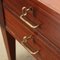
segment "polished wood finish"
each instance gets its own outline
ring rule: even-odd
[[[10,34],[21,43],[21,40],[22,42],[24,36],[27,36],[32,35],[33,39],[32,37],[32,40],[29,40],[27,44],[27,45],[29,48],[30,49],[33,51],[37,50],[36,49],[40,51],[35,55],[32,56],[35,56],[37,60],[41,60],[39,59],[44,60],[59,60],[60,58],[60,27],[59,29],[60,25],[60,14],[58,12],[60,11],[53,9],[55,8],[51,8],[50,5],[45,4],[40,1],[44,1],[43,0],[39,1],[41,0],[3,0],[4,10],[5,15],[6,29],[9,33]],[[27,18],[27,21],[31,22],[33,25],[37,25],[38,23],[39,27],[35,29],[33,29],[26,24],[22,21],[21,20],[20,18],[19,18],[22,13],[22,10],[21,10],[23,6],[28,7],[26,8],[32,7],[34,12],[32,16],[31,12],[29,12],[28,16],[25,16],[30,19],[28,20]],[[52,2],[51,4],[53,5]]]
[[[9,48],[11,59],[12,60],[16,60],[16,42],[14,41],[16,41],[14,37],[9,34],[10,33],[6,31],[7,36],[7,40]]]
[[[3,37],[6,48],[8,56],[8,60],[16,60],[15,47],[15,38],[14,40],[13,36],[10,35],[8,31],[7,33],[5,21],[5,14],[4,16],[5,12],[4,14],[3,2],[4,1],[0,0],[0,25]],[[12,41],[11,42],[11,40],[12,40]],[[2,50],[2,52],[3,52],[3,51]]]
[[[59,4],[60,0],[58,0],[58,3],[57,0],[50,0],[52,1],[48,0],[44,1],[46,0],[37,0],[37,1],[42,3],[49,7],[50,8],[54,10],[58,13],[60,13],[60,2]]]
[[[43,40],[46,40],[47,39],[42,36],[42,35],[39,35],[39,38],[38,35],[35,34],[35,32],[34,33],[28,29],[26,28],[26,26],[20,23],[19,22],[20,19],[16,18],[12,13],[9,12],[6,8],[4,10],[5,10],[5,19],[6,19],[6,24],[8,25],[6,26],[7,30],[10,32],[10,34],[16,37],[16,39],[18,39],[19,42],[21,42],[22,39],[23,39],[24,36],[29,36],[29,35],[33,35],[33,39],[34,41],[31,40],[31,41],[29,40],[29,41],[27,45],[28,45],[28,47],[33,51],[36,50],[36,49],[40,51],[39,55],[41,54],[43,56],[44,59],[49,59],[50,58],[50,59],[56,59],[55,56],[54,57],[52,56],[53,55],[52,53],[54,53],[56,55],[57,54],[57,56],[59,58],[59,52],[57,51],[58,53],[56,53],[56,51],[54,51],[54,48],[52,48],[49,46],[49,43],[47,44],[47,42],[44,42]],[[47,51],[49,51],[50,50],[50,52],[49,52],[49,57],[46,58],[45,56],[47,56],[48,55]],[[44,55],[44,51],[47,55]],[[38,59],[40,59],[38,55]],[[19,29],[19,27],[21,28]],[[36,38],[38,38],[37,40]],[[42,50],[40,51],[40,49]],[[47,50],[45,51],[45,49]],[[50,53],[52,54],[50,55]],[[8,17],[10,17],[8,18]],[[11,18],[13,18],[11,19]],[[15,23],[17,23],[15,24]],[[16,30],[16,29],[18,29]],[[14,32],[12,33],[12,32]],[[36,41],[34,42],[34,41]],[[34,47],[34,46],[36,46]],[[23,29],[22,29],[23,28]],[[36,35],[36,36],[35,35]],[[41,36],[41,37],[40,36]],[[38,42],[39,41],[39,42]],[[38,46],[37,45],[38,45]],[[53,46],[52,46],[53,47]],[[43,55],[44,55],[44,56]],[[41,58],[42,58],[42,57]]]
[[[39,26],[39,28],[37,29],[37,31],[36,31],[37,33],[41,32],[44,36],[47,37],[50,41],[53,42],[54,44],[60,48],[60,42],[59,41],[57,41],[57,39],[59,40],[60,39],[59,33],[60,34],[59,31],[60,31],[59,25],[60,26],[60,21],[59,20],[60,19],[60,14],[59,14],[54,11],[43,5],[43,4],[40,3],[39,5],[38,2],[36,3],[37,2],[32,0],[32,1],[27,1],[27,0],[24,1],[21,1],[19,0],[17,1],[18,4],[16,5],[16,1],[13,2],[13,1],[7,1],[5,5],[8,4],[11,9],[16,12],[19,18],[19,15],[21,15],[21,10],[23,6],[29,7],[32,6],[34,10],[34,15],[35,15],[35,17],[34,16],[28,16],[30,18],[30,20],[32,20],[32,22],[34,22],[35,24],[41,24],[41,26]],[[34,2],[33,4],[32,2]],[[11,5],[10,3],[12,3]],[[21,4],[19,4],[20,2]],[[27,6],[27,5],[29,5]],[[44,6],[42,7],[42,6]],[[25,4],[24,3],[25,3]],[[19,4],[19,5],[18,5]],[[8,8],[8,7],[7,7]],[[15,14],[16,15],[16,14]],[[34,17],[34,18],[33,17]],[[57,30],[56,30],[57,29]]]

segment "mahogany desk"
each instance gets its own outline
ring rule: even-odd
[[[4,39],[7,50],[8,55],[9,59],[10,60],[16,60],[15,45],[15,39],[17,39],[20,43],[21,44],[23,45],[26,50],[36,58],[36,60],[60,60],[60,1],[58,0],[50,0],[52,1],[48,0],[2,0],[4,1],[0,1],[0,23]]]

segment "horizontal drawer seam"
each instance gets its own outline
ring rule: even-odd
[[[19,18],[19,15],[14,12],[13,10],[9,9],[9,7],[5,6],[4,7],[6,8],[15,16],[18,18]],[[58,50],[60,50],[59,48],[58,48],[54,45],[57,49]],[[48,43],[52,46],[51,44],[53,43]],[[47,37],[46,39],[48,40]]]

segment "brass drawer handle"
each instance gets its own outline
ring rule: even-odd
[[[35,25],[35,26],[30,23],[23,18],[24,17],[28,14],[29,10],[30,11],[34,12],[33,11],[31,7],[27,9],[28,8],[24,7],[22,9],[22,14],[20,15],[20,19],[24,22],[29,26],[34,29],[35,28],[36,28],[40,25]]]
[[[25,48],[26,48],[26,50],[30,53],[34,55],[38,53],[39,51],[38,50],[34,52],[32,52],[27,46],[26,47],[24,43],[28,43],[26,42],[33,36],[29,35],[31,36],[24,36],[22,41],[21,42],[22,46]]]

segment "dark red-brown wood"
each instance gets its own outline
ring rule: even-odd
[[[34,51],[35,47],[38,51],[39,49],[39,54],[38,52],[35,56],[37,60],[40,60],[41,57],[41,60],[59,60],[60,58],[60,27],[59,29],[60,25],[60,14],[53,10],[49,7],[48,7],[40,2],[39,0],[39,2],[36,0],[3,0],[4,10],[5,16],[6,28],[9,33],[20,42],[21,42],[21,41],[25,35],[26,36],[33,35],[34,41],[29,41],[28,43],[30,44],[28,44],[30,49],[33,51]],[[34,24],[39,24],[40,25],[37,29],[33,29],[31,28],[26,24],[22,21],[20,20],[19,16],[21,15],[22,11],[21,10],[23,6],[26,6],[27,8],[32,7],[34,12],[34,15],[33,15],[29,13],[27,17],[31,20],[26,20],[33,23]]]
[[[6,31],[5,16],[4,13],[3,2],[4,1],[0,0],[0,25],[3,37],[6,48],[8,56],[8,60],[16,60],[15,47],[15,39],[9,34],[10,33]],[[3,51],[2,50],[2,52],[3,52]],[[3,56],[2,55],[2,57],[3,57]]]
[[[36,1],[30,0],[32,1],[28,0],[24,0],[26,1],[20,0],[16,1],[16,0],[14,2],[12,1],[8,1],[6,0],[6,4],[4,4],[4,7],[7,3],[9,7],[18,14],[18,18],[20,14],[21,16],[21,10],[23,6],[30,7],[31,5],[34,10],[34,15],[36,16],[31,17],[33,16],[28,16],[33,23],[37,24],[41,24],[41,26],[37,29],[36,30],[37,33],[41,32],[44,36],[48,38],[50,41],[51,42],[57,46],[59,49],[60,47],[60,34],[59,36],[60,32],[59,34],[60,28],[59,29],[60,23],[60,14],[59,14],[56,12],[47,7],[41,3],[37,4],[39,3]],[[16,2],[17,2],[17,3],[16,4]],[[11,3],[13,4],[10,4]],[[20,4],[19,5],[19,3],[20,3]],[[8,7],[7,6],[7,8],[8,8]],[[58,41],[57,42],[57,40],[58,40]]]
[[[39,50],[39,53],[33,56],[37,57],[35,58],[39,60],[39,59],[43,59],[47,60],[45,59],[49,60],[47,59],[54,60],[52,59],[56,60],[54,59],[59,60],[60,58],[59,51],[58,53],[54,50],[55,49],[51,47],[53,46],[49,45],[49,43],[43,41],[47,39],[41,35],[38,37],[38,36],[35,32],[34,33],[32,29],[32,31],[29,29],[23,24],[22,23],[21,21],[20,23],[20,19],[13,15],[12,12],[11,13],[8,9],[4,8],[5,14],[6,24],[6,28],[8,32],[9,30],[9,33],[13,36],[20,42],[21,42],[24,36],[34,35],[31,37],[33,37],[31,41],[29,39],[27,46],[33,51]],[[9,18],[8,19],[8,17],[9,17]],[[11,18],[12,18],[12,19],[11,20]],[[34,41],[35,41],[35,42],[34,43]],[[55,59],[55,57],[56,57],[56,58]]]

